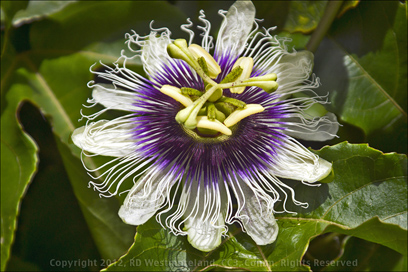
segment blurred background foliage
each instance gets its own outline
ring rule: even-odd
[[[154,28],[169,27],[173,38],[186,37],[179,27],[188,17],[197,25],[199,12],[202,8],[212,24],[212,32],[215,37],[222,18],[217,13],[219,9],[228,10],[233,1],[1,1],[1,271],[18,271],[80,271],[99,270],[108,266],[108,270],[184,270],[248,270],[379,271],[407,271],[407,263],[406,145],[407,133],[407,59],[406,55],[407,9],[405,1],[344,1],[315,51],[315,72],[323,84],[318,90],[319,95],[329,94],[327,108],[337,115],[342,125],[336,139],[322,144],[303,142],[316,150],[328,145],[317,154],[333,162],[335,180],[316,189],[286,181],[298,191],[297,196],[311,204],[308,210],[298,210],[298,215],[278,215],[280,230],[278,241],[272,245],[259,247],[235,226],[231,226],[229,238],[215,252],[203,253],[192,248],[184,237],[175,237],[162,228],[153,219],[136,229],[122,223],[116,214],[124,197],[105,199],[86,187],[89,180],[80,160],[80,150],[69,141],[73,129],[82,125],[80,110],[92,91],[85,85],[93,78],[88,68],[101,60],[107,64],[114,63],[124,48],[125,34],[133,30],[143,36],[149,33],[151,20]],[[254,1],[257,11],[256,17],[264,19],[262,27],[278,26],[275,32],[279,36],[293,38],[288,49],[302,50],[309,45],[329,10],[327,1]],[[128,67],[143,74],[140,63],[136,58]],[[105,159],[95,158],[84,163],[98,166]],[[110,119],[118,113],[108,111],[103,117]],[[85,109],[85,115],[95,112]]]

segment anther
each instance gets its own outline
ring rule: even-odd
[[[231,135],[232,133],[232,131],[218,120],[211,121],[205,116],[198,116],[197,119],[197,127],[199,128],[203,128],[217,131],[222,133],[226,135]]]
[[[243,71],[243,70],[240,66],[236,66],[238,67],[233,68],[229,74],[219,83],[221,84],[226,83],[230,83],[236,81],[241,75]]]
[[[183,87],[181,89],[181,93],[184,95],[199,96],[203,95],[203,92],[202,92],[198,90],[193,88]]]
[[[232,69],[232,70],[237,67],[241,67],[242,69],[241,75],[235,80],[244,80],[249,78],[252,72],[253,66],[253,59],[250,57],[240,57],[235,63]],[[232,93],[236,93],[240,94],[244,91],[246,87],[237,87],[233,88],[229,88]]]
[[[193,101],[187,96],[181,93],[183,92],[178,88],[170,85],[163,85],[161,89],[159,90],[163,93],[171,97],[182,104],[186,107],[187,107],[193,104]]]
[[[225,102],[230,104],[236,107],[241,109],[245,107],[246,105],[246,103],[237,99],[232,98],[228,97],[222,97],[219,101],[221,102]]]
[[[213,57],[205,50],[200,46],[196,44],[191,44],[188,48],[191,53],[196,59],[203,58],[205,61],[206,65],[208,69],[208,73],[211,78],[215,78],[221,73],[221,69],[220,67]]]
[[[247,104],[245,108],[236,110],[227,117],[224,121],[225,126],[230,127],[234,125],[243,119],[251,115],[264,111],[264,109],[261,105],[257,104]]]

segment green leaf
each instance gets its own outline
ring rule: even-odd
[[[309,202],[309,208],[305,210],[296,206],[287,208],[300,213],[295,216],[277,214],[279,229],[278,239],[273,245],[258,246],[244,233],[233,225],[230,229],[229,237],[225,239],[220,247],[212,252],[204,253],[192,248],[188,243],[186,237],[175,236],[165,230],[153,219],[139,227],[134,244],[127,254],[117,262],[108,267],[106,271],[143,271],[147,270],[160,271],[167,271],[179,269],[192,270],[206,270],[216,267],[256,271],[289,271],[308,270],[301,261],[311,238],[326,232],[337,232],[356,236],[389,247],[403,254],[407,254],[407,225],[406,221],[407,209],[407,185],[406,181],[407,169],[407,161],[404,155],[382,153],[365,145],[355,145],[343,143],[332,147],[326,147],[316,152],[322,157],[333,162],[334,182],[316,187],[309,187],[301,184],[297,181],[287,181],[296,191],[296,199]]]
[[[4,0],[6,1],[1,1],[1,6],[2,14],[1,21],[6,23],[7,27],[10,27],[12,24],[12,20],[14,16],[18,11],[26,8],[29,2],[28,0],[26,1],[12,1]]]
[[[68,146],[60,142],[56,142],[61,155],[72,186],[77,199],[81,205],[81,209],[86,220],[91,230],[92,236],[102,256],[106,259],[113,260],[124,254],[132,243],[132,239],[135,232],[135,227],[123,223],[117,214],[120,207],[119,202],[114,198],[109,199],[101,198],[95,191],[85,188],[89,178],[83,170],[83,166],[80,160],[72,154]]]
[[[344,253],[341,257],[335,260],[326,267],[323,271],[404,271],[401,261],[403,260],[403,256],[393,250],[384,246],[353,237],[350,237],[345,240]],[[317,260],[315,264],[319,264]]]
[[[81,1],[67,5],[63,10],[50,12],[45,18],[16,29],[6,27],[2,34],[2,112],[7,120],[15,120],[18,104],[24,99],[33,102],[51,123],[58,143],[58,150],[61,154],[74,191],[98,248],[107,264],[127,250],[135,228],[124,225],[117,216],[118,199],[100,199],[96,193],[86,187],[89,180],[81,164],[79,150],[68,140],[73,129],[84,124],[76,122],[80,117],[79,110],[91,93],[86,84],[92,77],[88,67],[101,60],[109,64],[118,58],[123,47],[124,35],[132,29],[143,36],[150,32],[148,23],[155,18],[154,28],[169,27],[174,38],[186,35],[178,29],[185,21],[185,17],[178,7],[183,4],[176,0],[177,7],[167,2],[141,1],[132,2],[102,1]],[[278,216],[280,231],[277,243],[267,246],[258,246],[239,228],[231,226],[229,236],[217,250],[208,254],[193,249],[184,237],[174,236],[157,224],[154,219],[139,227],[135,242],[128,254],[107,270],[208,270],[212,269],[265,270],[308,270],[300,261],[311,239],[326,232],[334,231],[362,238],[406,253],[406,195],[406,158],[396,154],[385,154],[365,146],[344,144],[321,150],[318,155],[333,161],[336,175],[334,182],[318,187],[306,187],[298,182],[286,181],[297,191],[297,199],[310,202],[309,210],[298,210],[298,216]],[[349,78],[354,68],[345,65],[345,57],[354,58],[361,67],[400,107],[405,108],[406,94],[397,86],[394,93],[389,91],[393,85],[404,86],[403,64],[398,64],[399,71],[392,65],[399,60],[406,61],[404,38],[406,34],[405,21],[397,2],[390,4],[383,3],[363,4],[348,11],[332,26],[329,43],[334,50],[328,50],[329,58],[321,57],[325,50],[319,50],[316,56],[317,63],[330,76],[322,77],[324,95],[334,89],[331,106],[341,118],[352,110],[360,111],[367,104],[365,100],[378,90],[372,88],[368,95],[361,96],[359,78]],[[301,33],[310,32],[316,25],[324,4],[308,2],[308,7],[322,7],[313,11],[293,9],[299,2],[255,2],[258,11],[257,18],[266,18],[264,27],[278,25],[278,31],[287,23],[293,22],[291,31],[301,31],[295,38],[295,48],[301,49],[309,37]],[[370,116],[366,114],[363,119],[347,121],[361,128],[366,127],[370,135],[378,135],[379,146],[384,146],[384,135],[394,136],[397,128],[406,127],[406,118],[400,118],[387,127],[380,114]],[[33,144],[21,130],[16,122],[6,122],[12,129],[3,132],[28,146],[30,151],[25,150],[21,157],[34,156]],[[2,10],[9,21],[19,9],[27,9],[28,2],[2,1]],[[2,269],[4,251],[6,260],[11,242],[2,244]],[[136,71],[143,71],[137,58],[131,63]],[[17,207],[20,199],[15,198],[9,205]],[[208,6],[216,7],[229,4],[221,2],[215,5],[204,3]],[[333,73],[334,67],[340,67],[344,73]],[[9,44],[15,45],[19,53],[15,55]],[[406,137],[400,137],[395,146],[405,142]],[[340,56],[340,62],[332,61],[331,56]],[[349,95],[362,103],[352,104]],[[12,186],[2,177],[2,186]],[[25,171],[32,170],[32,163],[25,166]],[[10,105],[8,98],[19,97]],[[12,231],[5,234],[12,242]],[[85,108],[84,114],[96,112]],[[94,161],[86,161],[87,165],[98,164]],[[300,20],[305,14],[310,21]],[[393,145],[386,150],[396,150]],[[165,263],[154,264],[159,259]],[[380,64],[384,66],[383,72],[379,69]],[[393,46],[393,32],[396,38]],[[364,18],[360,23],[356,18]],[[217,23],[212,29],[217,30]]]
[[[142,36],[150,33],[149,22],[154,20],[153,28],[169,27],[175,37],[183,32],[179,28],[185,21],[185,16],[177,9],[168,3],[153,1],[124,1],[120,2],[114,1],[85,1],[74,3],[68,6],[61,12],[50,15],[50,20],[44,20],[33,24],[33,28],[30,34],[32,48],[38,50],[80,50],[96,42],[109,43],[116,41],[125,41],[124,37],[126,33],[131,33],[132,28]],[[84,25],[93,26],[86,31],[84,31]],[[117,51],[115,58],[120,57],[120,51]],[[52,39],[43,39],[44,36],[53,37]],[[122,45],[121,49],[126,47]]]
[[[37,104],[44,114],[51,117],[54,131],[62,143],[59,147],[75,193],[79,201],[80,205],[100,252],[103,257],[113,259],[124,253],[130,244],[134,229],[121,222],[117,216],[113,218],[112,214],[116,214],[119,207],[118,199],[99,200],[98,194],[87,188],[89,178],[84,170],[79,158],[79,150],[75,148],[69,142],[70,135],[75,127],[73,120],[78,120],[80,116],[79,110],[82,104],[72,103],[79,98],[85,101],[88,94],[78,84],[85,84],[91,79],[88,70],[81,71],[75,68],[85,65],[90,66],[94,61],[83,55],[79,54],[70,56],[57,58],[53,60],[44,60],[38,70],[29,58],[23,59],[36,73],[22,67],[16,71],[14,80],[9,92],[23,96]],[[71,154],[63,145],[71,147],[75,155]],[[71,80],[66,82],[67,76]],[[108,241],[110,246],[105,246]],[[94,162],[87,160],[90,164]]]
[[[37,162],[37,147],[35,143],[27,134],[23,132],[16,115],[21,100],[25,98],[23,94],[13,93],[9,93],[6,98],[7,100],[7,107],[2,111],[1,120],[1,239],[1,269],[3,272],[10,253],[10,248],[14,238],[14,234],[16,227],[16,221],[19,211],[20,202],[36,170]]]
[[[360,128],[370,137],[377,136],[377,137],[396,136],[401,139],[406,138],[407,111],[407,57],[406,52],[407,44],[406,5],[397,2],[379,2],[371,3],[363,2],[354,9],[350,10],[338,20],[334,22],[328,36],[330,40],[325,40],[316,53],[315,62],[315,72],[320,77],[323,84],[318,90],[320,94],[331,94],[331,109],[338,114],[341,120]],[[406,141],[402,140],[388,150],[397,150],[401,152],[406,152]],[[377,147],[383,149],[380,140],[376,139]]]
[[[324,11],[327,1],[291,1],[290,7],[287,19],[283,30],[293,33],[294,32],[299,32],[308,33],[312,31],[316,28],[318,23],[323,15]]]
[[[337,16],[337,18],[339,18],[350,9],[352,9],[356,7],[359,4],[360,0],[347,0],[349,1],[344,1]]]
[[[24,196],[21,205],[18,221],[18,225],[13,243],[10,261],[7,264],[6,271],[24,270],[21,266],[25,262],[35,265],[32,269],[24,269],[32,272],[36,265],[42,270],[56,270],[55,260],[94,259],[101,259],[79,206],[74,194],[55,141],[51,128],[42,115],[30,102],[24,102],[20,108],[19,119],[25,131],[35,140],[39,149],[39,163],[37,172]]]
[[[38,20],[48,15],[52,14],[61,10],[71,3],[75,2],[75,0],[67,1],[36,1],[30,0],[27,7],[28,8],[20,10],[13,16],[12,23],[14,27],[18,27],[25,23],[29,23],[33,21]]]

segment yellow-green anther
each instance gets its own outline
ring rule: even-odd
[[[208,105],[207,116],[210,121],[214,121],[216,118],[216,108],[214,104],[213,103],[209,103]]]
[[[245,82],[260,81],[276,81],[277,77],[278,76],[274,73],[269,73],[271,74],[268,74],[261,76],[249,78],[245,80]]]
[[[239,78],[242,73],[243,69],[239,66],[238,66],[231,70],[231,72],[219,83],[221,84],[226,83],[230,83],[235,81]]]
[[[181,93],[183,92],[178,88],[170,85],[163,85],[161,89],[159,90],[163,93],[171,97],[182,104],[186,107],[190,106],[193,102],[189,97]]]
[[[187,43],[186,39],[177,39],[173,42],[167,46],[167,51],[170,57],[183,60],[189,64],[197,73],[203,80],[207,84],[213,84],[211,85],[217,84],[209,77],[213,76],[212,66],[216,65],[218,67],[219,71],[217,75],[221,72],[221,68],[219,66],[211,56],[204,49],[197,45],[192,45],[192,48],[200,47],[202,51],[204,51],[203,55],[194,55],[197,53],[193,50],[190,50]],[[206,75],[197,60],[200,57],[204,57],[205,61],[206,61],[210,76]],[[211,66],[209,63],[210,60]],[[201,50],[196,50],[197,51]]]
[[[198,90],[193,88],[183,87],[181,88],[181,92],[184,96],[185,95],[200,96],[204,93]]]
[[[205,60],[208,70],[209,75],[211,78],[215,78],[221,73],[221,69],[220,67],[213,57],[205,50],[200,46],[196,44],[191,44],[188,48],[192,55],[197,59],[201,58],[202,56]]]
[[[183,48],[187,49],[188,47],[187,41],[184,39],[175,39],[173,43],[178,47],[181,49],[185,49]]]
[[[187,40],[183,39],[177,39],[172,43],[170,43],[167,47],[167,51],[170,57],[183,60],[189,64],[192,68],[196,70],[200,68],[195,58],[191,53],[188,48]]]
[[[250,57],[240,57],[235,63],[232,69],[236,68],[237,67],[241,67],[243,70],[241,74],[237,79],[238,80],[244,80],[249,78],[252,72],[253,66],[253,59]],[[240,94],[244,91],[246,87],[241,87],[230,88],[231,93],[236,93]]]
[[[227,116],[228,116],[236,109],[231,104],[223,102],[219,102],[215,103],[216,108]]]
[[[171,43],[167,45],[167,53],[168,53],[170,57],[177,59],[185,60],[186,62],[190,64],[190,62],[189,58],[184,52],[184,51],[179,48],[179,47],[172,43]]]
[[[201,128],[213,130],[220,132],[226,135],[230,135],[232,134],[231,130],[219,121],[217,120],[211,121],[205,116],[198,116],[197,118],[197,122],[196,126],[199,128]]]
[[[204,57],[199,57],[197,60],[200,66],[203,70],[206,75],[210,76],[209,73],[207,64]]]
[[[230,104],[238,108],[244,108],[246,105],[246,103],[237,99],[232,98],[228,97],[223,97],[218,101],[223,102],[225,102]]]
[[[245,108],[243,109],[238,109],[236,110],[227,117],[224,121],[225,126],[230,127],[234,125],[243,119],[251,115],[264,111],[264,109],[261,105],[257,104],[247,104]]]

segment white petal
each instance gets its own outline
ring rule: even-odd
[[[108,88],[109,85],[95,85],[93,90],[92,95],[94,102],[98,103],[110,109],[122,110],[129,111],[133,111],[137,108],[133,104],[136,95],[129,92],[112,88]]]
[[[228,200],[226,197],[226,192],[221,180],[220,182],[204,185],[204,181],[195,179],[195,180],[190,181],[191,186],[187,187],[186,186],[184,191],[190,196],[183,216],[185,219],[184,224],[184,228],[188,236],[188,240],[192,246],[202,251],[208,252],[220,245],[222,233],[226,232],[225,221],[225,214],[227,211]]]
[[[249,192],[249,190],[246,190],[245,195],[245,205],[243,209],[240,214],[240,218],[245,230],[258,245],[265,245],[273,243],[276,240],[278,232],[278,226],[273,214],[272,210],[268,208],[264,200],[262,199],[257,199],[254,193]]]
[[[159,185],[159,183],[156,179],[151,177],[150,175],[146,175],[133,186],[131,190],[128,194],[124,202],[119,211],[119,215],[125,223],[132,225],[140,225],[144,223],[150,219],[157,211],[161,206],[164,200],[164,196],[162,194],[162,189]]]
[[[213,225],[209,220],[204,221],[198,216],[194,218],[188,218],[185,223],[185,228],[186,226],[188,236],[188,240],[192,246],[202,251],[207,252],[213,250],[221,244],[221,237],[224,230],[224,218],[220,215],[217,222]]]
[[[132,138],[132,124],[122,120],[120,121],[115,120],[109,121],[105,120],[101,120],[97,122],[92,122],[85,126],[76,129],[72,135],[72,139],[75,145],[86,151],[100,155],[119,157],[125,156],[135,151],[135,142]]]
[[[243,50],[253,25],[255,17],[255,7],[251,1],[236,1],[230,8],[227,13],[224,19],[222,24],[218,35],[216,47],[217,55],[221,56],[224,52],[232,55],[231,58],[238,56]]]
[[[277,155],[273,165],[270,165],[271,173],[279,177],[310,182],[315,182],[321,180],[329,175],[332,170],[332,164],[314,154],[299,143],[294,138],[281,143],[283,144],[276,149]]]
[[[285,130],[285,134],[300,139],[311,141],[326,141],[335,138],[339,127],[336,116],[332,113],[328,112],[326,115],[316,120],[306,120],[300,117],[296,117],[288,118],[285,126],[289,129]]]

